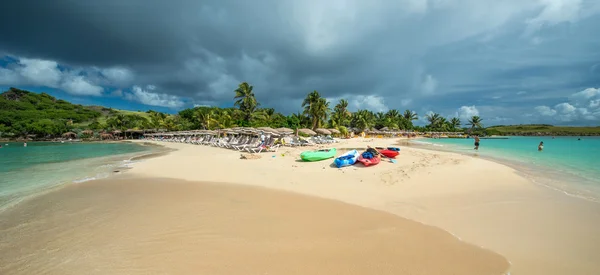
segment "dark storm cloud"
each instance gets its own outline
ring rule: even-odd
[[[302,98],[313,89],[332,99],[349,98],[356,107],[393,108],[409,108],[425,112],[434,109],[451,116],[459,107],[482,104],[525,89],[533,96],[549,92],[558,100],[589,87],[597,87],[598,70],[594,66],[599,63],[597,27],[600,22],[598,3],[593,1],[500,1],[492,2],[475,0],[437,1],[406,0],[402,1],[287,1],[265,0],[252,1],[214,0],[202,1],[184,0],[162,1],[153,0],[45,1],[21,0],[3,4],[0,20],[0,52],[15,58],[28,58],[16,69],[0,68],[0,84],[31,83],[59,88],[69,87],[72,93],[84,88],[88,94],[96,94],[101,85],[107,93],[118,88],[133,92],[127,99],[143,102],[181,106],[173,96],[192,99],[190,103],[221,105],[231,103],[232,92],[241,81],[250,81],[263,105],[280,108],[285,112],[297,111]],[[59,76],[53,65],[73,69],[68,76]],[[519,107],[533,110],[537,103],[522,101]],[[33,72],[42,72],[43,78],[35,80]],[[488,116],[500,116],[491,107]]]

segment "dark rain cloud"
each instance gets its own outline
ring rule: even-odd
[[[409,0],[403,1],[283,1],[269,0],[247,1],[140,0],[70,1],[65,0],[47,1],[20,0],[2,4],[3,15],[0,19],[0,53],[16,58],[48,60],[73,71],[68,78],[43,83],[74,92],[78,88],[96,91],[94,85],[104,87],[106,96],[116,89],[132,92],[134,85],[141,89],[124,98],[135,101],[136,95],[144,96],[144,104],[173,103],[173,96],[190,99],[187,104],[222,105],[232,101],[232,91],[240,81],[250,81],[263,105],[279,108],[285,112],[296,112],[302,99],[309,91],[317,90],[330,99],[349,98],[353,108],[374,107],[383,110],[390,108],[413,109],[422,114],[432,110],[449,116],[456,115],[461,106],[476,106],[482,115],[501,121],[525,121],[505,110],[530,110],[531,119],[551,119],[534,112],[538,105],[551,106],[565,102],[569,96],[587,88],[598,87],[600,57],[596,54],[600,43],[597,33],[600,22],[600,3],[593,1],[501,1],[491,2],[474,0],[432,1]],[[31,75],[5,67],[0,72],[0,83],[31,83]],[[30,62],[30,66],[53,67],[50,63]],[[583,115],[572,123],[586,123]]]

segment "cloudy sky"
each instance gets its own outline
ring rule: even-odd
[[[196,105],[232,106],[233,89],[243,80],[253,85],[258,99],[266,107],[273,107],[284,113],[297,112],[306,93],[316,90],[331,100],[346,98],[353,109],[366,108],[376,111],[411,109],[422,115],[432,112],[464,118],[474,115],[483,116],[484,124],[545,123],[575,125],[600,125],[600,0],[335,0],[324,1],[310,0],[201,0],[159,0],[47,1],[22,0],[3,3],[0,21],[0,89],[13,86],[50,94],[82,104],[95,104],[135,110],[152,109],[171,112]]]

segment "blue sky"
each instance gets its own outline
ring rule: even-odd
[[[25,0],[9,4],[12,12],[0,19],[0,88],[15,87],[46,93],[77,103],[135,110],[151,109],[173,113],[193,105],[232,106],[234,89],[242,80],[251,83],[260,102],[287,114],[298,111],[304,96],[315,89],[334,102],[345,97],[353,110],[364,108],[379,111],[412,109],[422,117],[432,111],[448,117],[457,116],[465,121],[471,115],[481,115],[485,125],[531,123],[547,123],[563,125],[600,125],[600,1],[588,0],[485,1],[481,0],[383,0],[289,1],[259,0],[255,1],[175,0],[167,3],[132,0],[127,5],[115,0],[92,3],[36,3],[36,10]],[[24,22],[18,18],[36,18]]]

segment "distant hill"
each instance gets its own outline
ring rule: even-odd
[[[489,134],[500,135],[508,135],[531,136],[600,136],[600,126],[594,127],[585,127],[563,126],[556,126],[545,124],[530,124],[528,125],[499,125],[486,128],[486,132]]]
[[[11,88],[0,95],[0,136],[35,136],[39,138],[43,137],[56,136],[75,129],[133,128],[147,126],[150,122],[150,113],[113,109],[100,106],[86,106],[78,104],[73,104],[67,101],[59,99],[45,93],[35,93],[15,88]],[[116,125],[106,125],[111,123]]]

